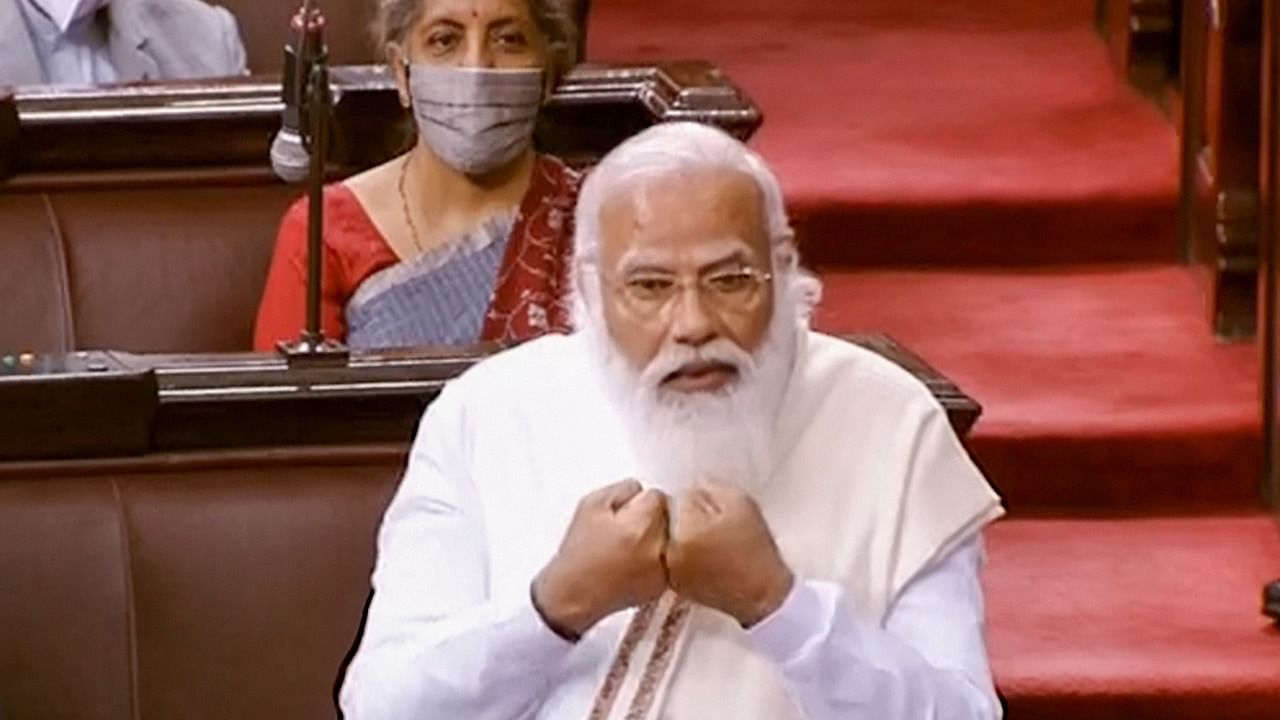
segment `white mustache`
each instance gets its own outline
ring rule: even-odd
[[[726,338],[719,338],[705,345],[695,348],[685,345],[675,344],[667,345],[642,371],[640,377],[642,387],[657,387],[669,376],[694,363],[716,363],[732,366],[740,376],[747,375],[755,369],[755,360],[751,355]]]

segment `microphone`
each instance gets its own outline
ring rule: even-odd
[[[270,150],[271,167],[276,176],[287,183],[300,183],[307,179],[310,168],[310,155],[303,136],[303,109],[312,58],[308,57],[308,52],[314,49],[308,46],[312,12],[308,0],[291,21],[292,37],[285,47],[282,89],[282,100],[284,104],[281,128],[274,137]]]
[[[304,365],[339,366],[347,364],[348,350],[339,342],[325,338],[321,320],[324,243],[323,237],[325,168],[329,145],[331,113],[333,101],[329,79],[328,56],[324,37],[325,21],[319,10],[313,7],[315,0],[303,0],[303,4],[291,24],[294,36],[285,49],[285,65],[282,86],[282,127],[273,140],[270,154],[273,171],[286,182],[307,182],[307,266],[305,296],[306,312],[305,325],[296,343],[281,342],[278,347],[291,367]]]
[[[275,175],[287,183],[294,184],[303,182],[308,178],[310,161],[299,131],[289,126],[286,122],[274,137],[270,152],[271,167]]]

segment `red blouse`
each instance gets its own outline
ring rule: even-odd
[[[494,294],[484,321],[481,339],[511,342],[554,331],[567,331],[569,312],[566,301],[573,229],[573,212],[581,176],[555,157],[539,156],[530,185],[523,199],[500,268]],[[321,322],[326,337],[346,340],[345,307],[363,281],[386,267],[400,262],[352,191],[340,182],[324,188],[324,245]],[[254,339],[255,350],[273,350],[279,340],[295,341],[305,323],[307,201],[305,197],[295,202],[283,216],[256,323]]]

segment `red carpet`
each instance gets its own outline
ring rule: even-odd
[[[1073,268],[1050,271],[920,272],[824,272],[825,296],[816,324],[829,331],[884,330],[903,341],[982,403],[985,408],[970,447],[1013,510],[1068,506],[1109,510],[1237,506],[1257,507],[1260,470],[1255,348],[1250,345],[1219,345],[1211,336],[1197,283],[1189,270],[1167,267]]]
[[[1280,541],[1271,518],[1262,516],[1116,520],[1015,520],[997,524],[988,535],[988,564],[984,581],[988,589],[989,645],[994,669],[1014,720],[1235,720],[1280,718],[1280,634],[1258,614],[1261,584],[1280,575]]]
[[[1175,264],[1177,138],[1168,121],[1120,80],[1092,26],[1094,0],[594,0],[589,55],[594,60],[705,58],[717,63],[762,107],[766,123],[753,143],[774,166],[784,185],[807,263],[822,270],[828,289],[817,320],[823,330],[887,330],[960,384],[986,408],[969,446],[1008,502],[1012,518],[991,529],[986,579],[992,664],[1014,720],[1280,720],[1280,633],[1267,628],[1259,614],[1261,586],[1280,574],[1280,544],[1273,521],[1260,513],[1257,362],[1252,345],[1220,346],[1213,341],[1196,276]]]
[[[764,109],[765,123],[754,144],[770,159],[785,185],[809,262],[820,264],[1043,264],[1063,262],[1173,261],[1176,136],[1158,112],[1118,80],[1092,27],[1093,0],[937,0],[929,2],[894,0],[658,0],[653,2],[595,0],[588,55],[599,60],[697,57],[715,60]]]

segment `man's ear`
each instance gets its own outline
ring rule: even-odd
[[[390,43],[387,49],[387,63],[394,80],[402,107],[408,109],[412,104],[412,96],[409,85],[409,59],[407,54],[398,43]]]
[[[799,262],[798,254],[792,238],[788,237],[786,240],[780,243],[775,243],[773,253],[773,270],[774,274],[781,274],[791,272],[797,269]]]

